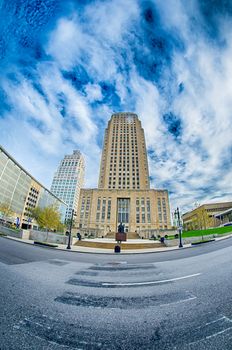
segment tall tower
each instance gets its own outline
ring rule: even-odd
[[[117,113],[112,115],[111,119],[105,132],[104,145],[102,154],[100,171],[98,189],[135,189],[146,190],[150,188],[147,154],[144,133],[141,123],[136,114],[132,113]]]
[[[80,188],[83,187],[84,179],[85,168],[84,159],[79,150],[74,150],[72,155],[65,155],[64,159],[61,162],[54,176],[53,181],[51,187],[51,192],[68,204],[68,207],[66,211],[65,220],[69,219],[71,218],[72,210],[73,209],[77,212],[78,200],[79,200]]]
[[[81,189],[76,222],[79,232],[85,235],[92,235],[98,237],[114,237],[114,233],[117,232],[118,225],[122,223],[126,232],[128,232],[128,238],[133,238],[137,237],[148,238],[156,234],[157,229],[164,230],[171,228],[170,211],[168,192],[166,189],[150,189],[148,165],[144,133],[140,122],[137,115],[133,113],[117,113],[112,115],[105,132],[98,187],[97,189]]]

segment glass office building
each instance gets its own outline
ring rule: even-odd
[[[32,226],[30,218],[30,209],[38,206],[43,207],[53,205],[57,206],[61,215],[62,221],[64,221],[67,205],[42,185],[32,176],[12,157],[8,154],[4,148],[0,146],[0,204],[5,204],[9,206],[13,214],[7,218],[8,222],[15,223],[18,219],[22,228]]]

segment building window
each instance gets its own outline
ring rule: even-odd
[[[108,200],[108,204],[107,215],[107,219],[110,220],[111,212],[111,200]]]
[[[102,217],[101,218],[103,222],[105,219],[106,205],[106,201],[105,198],[102,202]]]
[[[100,211],[101,201],[101,200],[102,199],[98,198],[97,206],[97,210]]]
[[[139,213],[136,213],[136,223],[140,223],[140,217]]]
[[[145,213],[142,213],[142,223],[145,223]]]
[[[129,209],[130,199],[128,198],[121,198],[119,199],[118,200],[118,223],[122,222],[123,223],[129,223]]]

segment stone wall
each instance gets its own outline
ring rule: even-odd
[[[55,232],[50,232],[34,230],[30,230],[30,238],[28,239],[36,241],[54,243],[63,244],[67,244],[68,242],[68,236],[63,235],[54,233]]]
[[[2,225],[0,225],[0,232],[7,235],[12,236],[10,237],[22,238],[22,231],[24,230],[15,230]]]
[[[64,235],[55,233],[53,232],[48,232],[36,230],[22,230],[24,229],[18,230],[12,229],[2,225],[0,225],[0,231],[8,236],[17,238],[21,239],[37,241],[44,242],[54,243],[63,244],[67,244],[68,242],[68,237]]]
[[[0,225],[0,232],[9,236],[12,237],[23,239],[29,239],[29,232],[30,231],[21,229],[19,230],[14,229],[1,225]]]

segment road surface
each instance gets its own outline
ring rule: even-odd
[[[55,350],[74,349],[92,350],[99,349],[168,349],[208,349],[223,350],[232,349],[232,239],[207,244],[188,249],[158,253],[130,255],[117,255],[74,253],[27,245],[4,238],[0,238],[0,279],[1,283],[0,296],[0,350],[25,349],[51,349]]]

